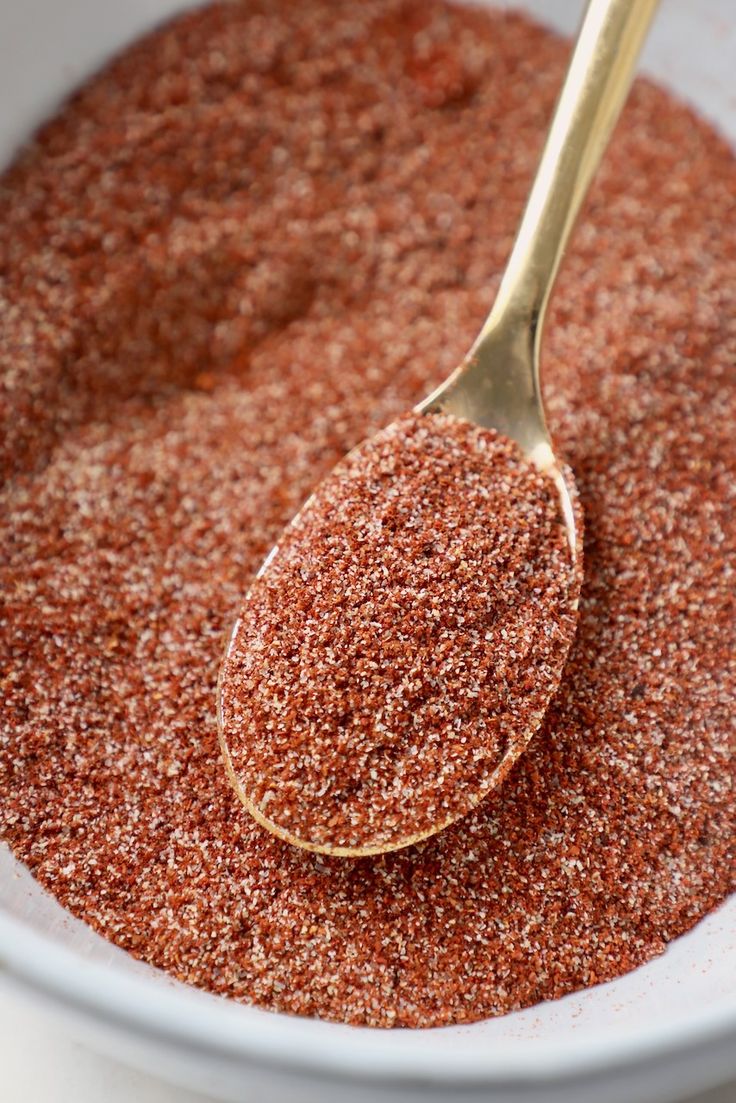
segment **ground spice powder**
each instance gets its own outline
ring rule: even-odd
[[[430,835],[468,812],[506,773],[538,728],[559,681],[575,630],[581,573],[566,530],[559,491],[553,479],[533,466],[514,442],[496,432],[451,416],[407,414],[352,452],[320,486],[285,534],[246,597],[220,675],[220,705],[223,745],[236,790],[248,808],[287,838],[319,848],[392,849]]]
[[[568,54],[563,42],[520,16],[453,9],[435,1],[269,2],[226,3],[186,15],[131,48],[71,100],[0,181],[2,497],[0,508],[3,709],[0,760],[0,833],[67,908],[128,951],[198,986],[280,1010],[362,1024],[428,1026],[498,1014],[616,976],[650,959],[723,899],[732,885],[730,766],[735,723],[736,251],[733,236],[736,161],[725,143],[687,109],[644,81],[636,85],[559,279],[545,353],[545,390],[556,447],[574,469],[586,518],[586,573],[572,658],[543,727],[501,787],[464,820],[428,843],[375,860],[322,859],[275,840],[242,812],[218,757],[214,699],[221,640],[260,561],[309,492],[350,447],[413,405],[458,362],[482,320],[506,257]]]

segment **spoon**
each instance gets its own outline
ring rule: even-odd
[[[589,0],[531,193],[493,308],[464,362],[414,412],[352,451],[307,501],[262,565],[231,634],[218,681],[218,730],[227,772],[235,792],[254,819],[272,833],[303,849],[341,856],[360,856],[398,849],[433,835],[464,815],[499,784],[538,728],[557,687],[574,634],[582,570],[580,527],[572,475],[556,458],[545,420],[539,373],[539,350],[549,298],[570,233],[625,99],[657,0]],[[385,588],[386,599],[374,604],[371,590]],[[398,590],[383,557],[402,579]],[[411,593],[408,628],[402,602]],[[506,657],[497,647],[511,640]]]

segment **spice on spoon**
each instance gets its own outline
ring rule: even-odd
[[[235,790],[258,820],[292,843],[331,853],[395,849],[432,834],[468,812],[507,772],[536,730],[559,680],[575,627],[580,574],[573,563],[554,481],[537,470],[510,439],[452,416],[409,414],[358,448],[325,480],[289,528],[246,598],[219,678],[222,745]]]

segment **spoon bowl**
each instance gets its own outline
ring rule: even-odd
[[[401,418],[351,452],[320,485],[282,536],[248,593],[222,664],[218,713],[225,762],[236,793],[257,821],[285,840],[310,850],[342,856],[376,854],[417,843],[463,816],[500,783],[541,723],[575,633],[580,582],[579,556],[571,551],[554,481],[528,461],[516,443],[494,431],[444,413],[416,411]]]

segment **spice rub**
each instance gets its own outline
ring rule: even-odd
[[[723,228],[733,224],[736,162],[725,142],[687,108],[646,82],[636,83],[559,278],[545,339],[543,385],[555,450],[573,467],[586,518],[585,574],[578,629],[563,680],[540,730],[497,791],[436,839],[377,859],[325,859],[276,840],[244,813],[221,768],[214,705],[221,646],[257,567],[303,501],[349,449],[407,410],[449,374],[479,326],[505,261],[568,56],[567,44],[519,15],[465,9],[430,0],[250,0],[191,11],[130,48],[68,103],[0,180],[0,594],[0,835],[62,904],[126,950],[189,983],[277,1010],[361,1024],[424,1027],[500,1014],[614,977],[650,959],[725,898],[733,883],[731,759],[735,731],[736,393],[736,242]]]
[[[558,488],[550,476],[539,472],[510,439],[451,416],[408,414],[358,448],[327,477],[284,535],[246,598],[221,673],[220,700],[223,742],[236,791],[260,821],[290,840],[335,853],[344,848],[390,850],[428,836],[467,813],[505,775],[538,727],[559,681],[575,628],[580,575],[565,527]]]

